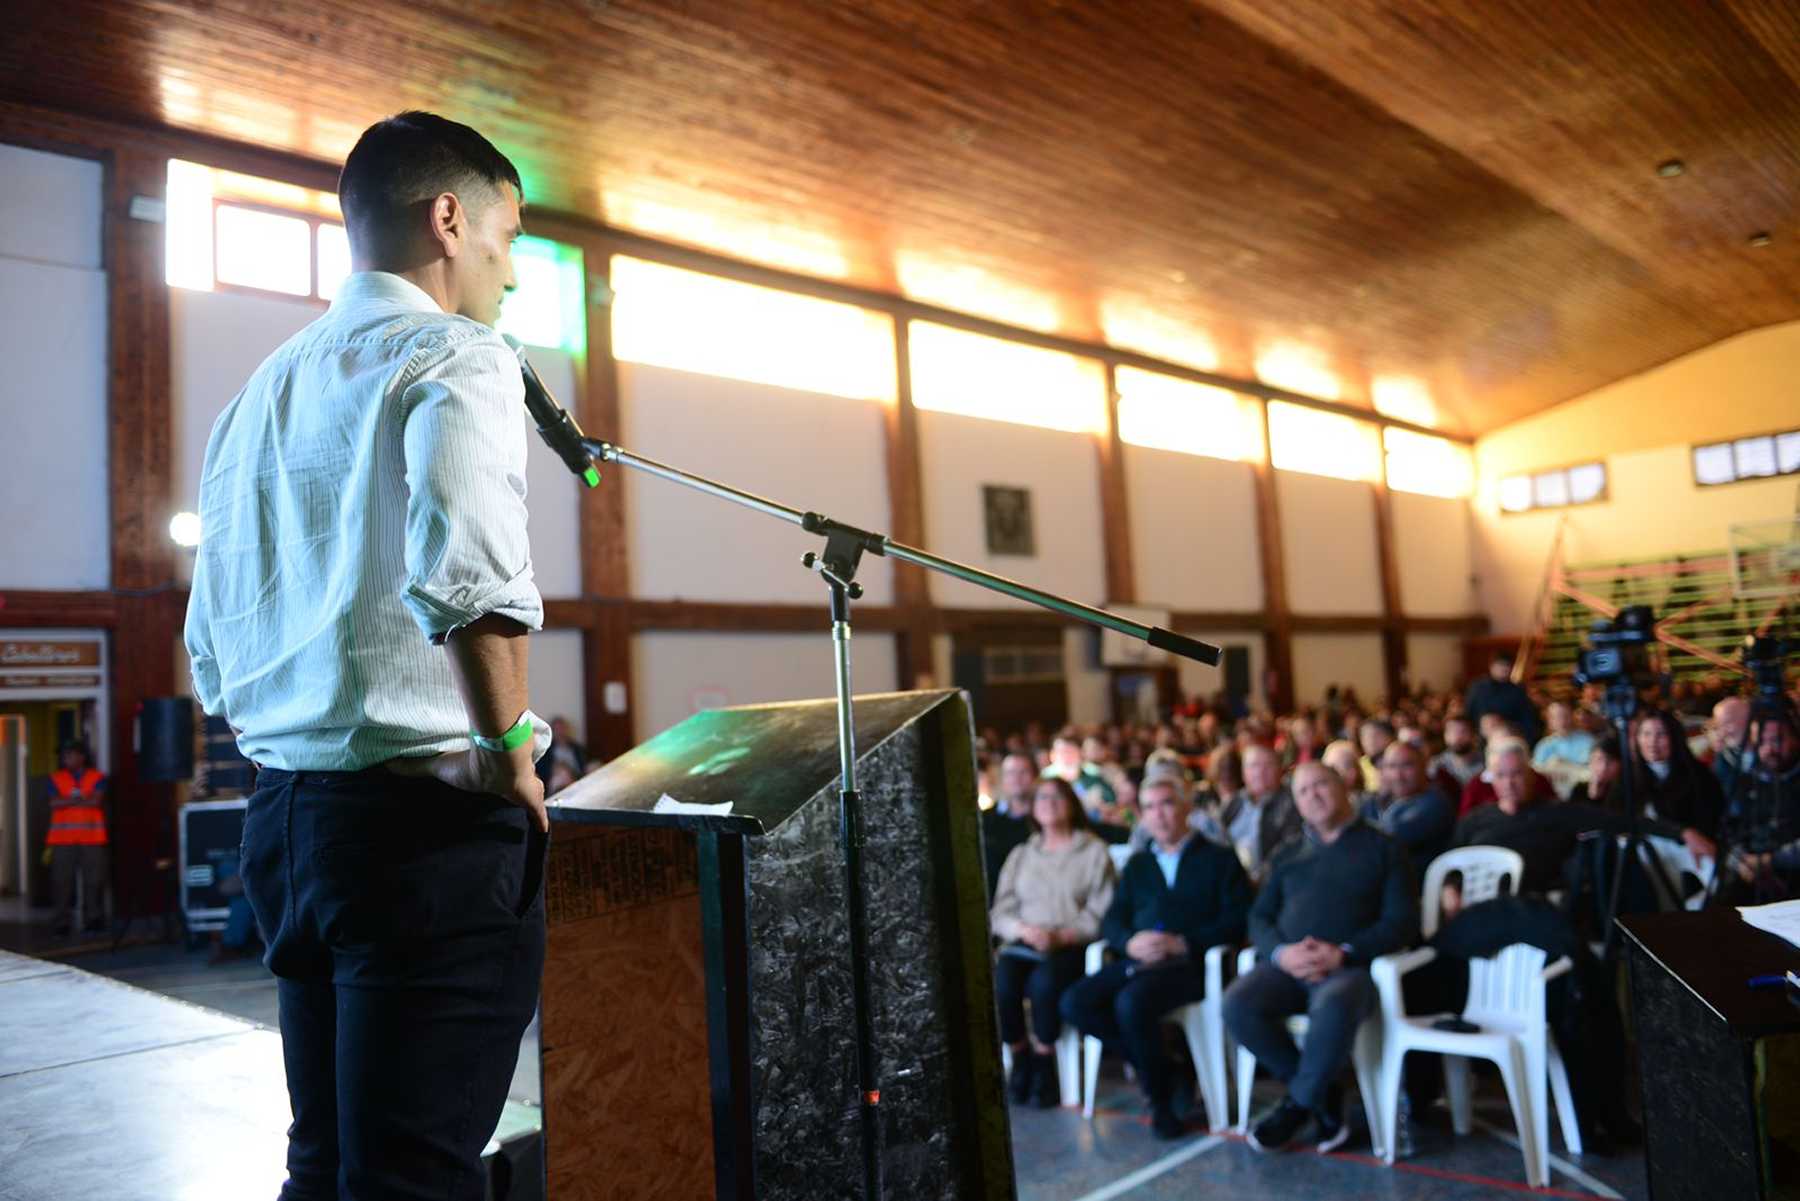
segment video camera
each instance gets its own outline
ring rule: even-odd
[[[1649,659],[1649,646],[1656,640],[1653,607],[1646,605],[1624,607],[1613,620],[1596,620],[1591,627],[1588,646],[1580,652],[1573,679],[1580,685],[1594,684],[1611,685],[1623,682],[1638,684],[1651,682],[1654,678]]]

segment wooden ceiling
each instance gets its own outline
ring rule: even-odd
[[[368,122],[404,107],[427,107],[481,127],[522,165],[530,203],[726,254],[1251,378],[1270,350],[1329,371],[1343,400],[1366,405],[1377,379],[1427,388],[1444,429],[1475,434],[1746,329],[1800,317],[1800,7],[1787,0],[1544,2],[1540,0],[1128,0],[1082,3],[921,0],[605,0],[552,4],[481,0],[57,1],[12,10],[0,51],[0,97],[84,114],[193,129],[336,161]],[[1665,179],[1656,166],[1672,158],[1687,170]]]

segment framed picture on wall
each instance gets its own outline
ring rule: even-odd
[[[987,550],[993,555],[1035,556],[1035,542],[1029,488],[983,484],[983,493]]]

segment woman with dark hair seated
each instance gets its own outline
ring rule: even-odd
[[[1724,809],[1724,798],[1716,777],[1694,758],[1679,719],[1667,711],[1652,710],[1639,717],[1633,731],[1632,800],[1643,816],[1680,826],[1682,841],[1696,859],[1712,859],[1717,855],[1716,839]]]
[[[1030,1101],[1049,1109],[1060,1102],[1054,1047],[1061,1025],[1059,1004],[1062,992],[1084,974],[1084,948],[1096,938],[1114,891],[1116,876],[1107,846],[1092,832],[1088,817],[1069,782],[1050,776],[1038,782],[1031,813],[1039,830],[1008,856],[997,883],[991,913],[991,929],[1003,944],[994,969],[1001,1038],[1014,1050],[1009,1090],[1015,1103]],[[1030,1029],[1027,1033],[1023,1003],[1031,1002]]]

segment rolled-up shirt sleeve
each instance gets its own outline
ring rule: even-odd
[[[408,498],[406,522],[406,578],[402,599],[426,637],[440,644],[450,632],[491,614],[505,615],[531,630],[542,628],[542,601],[533,578],[527,533],[525,436],[522,379],[518,361],[497,334],[485,334],[425,352],[403,379],[404,453]]]

